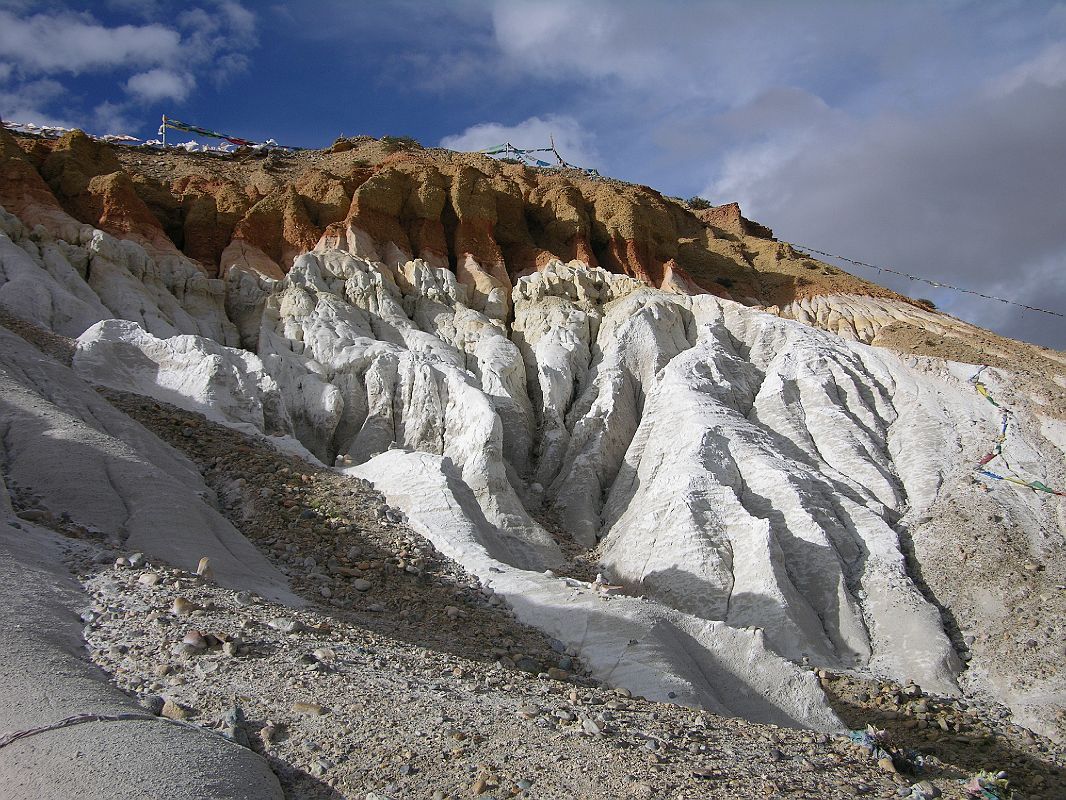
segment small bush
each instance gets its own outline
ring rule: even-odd
[[[422,145],[416,140],[410,137],[382,136],[381,141],[387,148],[391,152],[395,152],[402,149],[423,149]]]
[[[734,287],[734,282],[731,278],[718,276],[715,280],[718,284],[727,289]]]
[[[918,298],[916,301],[918,304],[930,310],[936,310],[937,306],[932,300],[925,298]]]
[[[692,210],[702,210],[712,208],[713,204],[709,201],[699,196],[694,196],[685,201],[686,203]]]

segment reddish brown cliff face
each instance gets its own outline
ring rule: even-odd
[[[391,263],[419,257],[436,266],[449,266],[472,289],[476,304],[488,303],[492,290],[505,306],[514,281],[556,259],[577,260],[679,291],[706,291],[750,303],[783,305],[806,296],[846,292],[885,296],[888,291],[816,262],[771,239],[771,231],[744,218],[735,204],[695,212],[681,202],[644,187],[567,171],[529,168],[476,155],[424,149],[365,138],[343,141],[329,150],[285,156],[243,152],[228,156],[114,147],[76,132],[54,141],[1,133],[0,138],[0,204],[33,223],[72,218],[137,241],[154,252],[181,251],[213,276],[234,266],[274,278],[282,277],[297,256],[323,242]]]

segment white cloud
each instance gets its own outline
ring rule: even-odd
[[[248,66],[247,53],[257,45],[256,15],[236,0],[201,0],[203,7],[186,5],[177,16],[167,15],[165,5],[151,0],[107,0],[107,8],[143,24],[107,25],[91,14],[56,8],[64,3],[27,1],[17,5],[0,1],[0,79],[7,87],[0,89],[0,115],[53,120],[50,109],[62,107],[63,116],[88,129],[106,128],[111,132],[136,133],[144,115],[137,113],[145,104],[166,101],[181,103],[189,97],[201,77],[217,85]],[[94,98],[89,108],[82,97],[65,91],[63,75],[103,74],[118,93]]]
[[[958,82],[1001,70],[1007,57],[989,46],[987,31],[1011,21],[1009,8],[989,9],[968,15],[953,15],[951,4],[898,3],[877,5],[840,0],[809,0],[805,2],[649,2],[630,0],[494,0],[491,10],[496,42],[503,64],[540,77],[566,81],[591,81],[600,95],[635,89],[667,104],[696,99],[727,107],[742,104],[773,86],[811,87],[862,81],[866,90],[880,88],[911,104],[933,104],[951,95]]]
[[[784,129],[763,141],[738,143],[723,155],[718,179],[710,183],[704,193],[717,201],[738,200],[748,215],[772,226],[779,237],[942,282],[1059,311],[1066,311],[1066,285],[1056,278],[1066,260],[1066,201],[1061,190],[1066,178],[1066,83],[1054,88],[1036,83],[1026,83],[1008,94],[991,97],[981,94],[926,116],[887,114],[864,120],[835,113],[811,117],[807,129]],[[843,263],[843,267],[909,295],[932,297],[943,309],[1009,335],[1063,347],[1062,328],[1055,318],[863,270]]]
[[[73,127],[72,122],[66,117],[41,111],[41,109],[64,94],[65,90],[61,84],[51,79],[40,79],[13,86],[0,88],[0,115],[4,120],[48,126]]]
[[[102,134],[122,134],[134,129],[138,121],[130,115],[128,104],[106,101],[101,103],[93,110],[92,119],[95,130]]]
[[[158,24],[142,25],[126,25],[110,28],[95,22],[91,16],[67,12],[34,15],[23,20],[11,13],[0,11],[0,53],[26,74],[41,74],[72,73],[131,65],[138,66],[160,64],[177,57],[180,51],[181,37],[177,32]]]
[[[990,90],[994,94],[1006,94],[1017,90],[1028,83],[1035,83],[1051,88],[1063,85],[1066,81],[1066,40],[1051,44],[1035,57],[1019,65],[991,82]]]
[[[565,160],[577,166],[591,168],[598,166],[599,160],[592,138],[573,117],[549,115],[544,117],[535,116],[510,126],[494,122],[481,123],[470,127],[461,133],[443,138],[440,143],[443,148],[460,151],[474,151],[509,142],[519,149],[530,149],[548,147],[550,138],[554,137],[556,147]],[[542,160],[553,161],[554,157],[550,154],[537,154]]]
[[[126,90],[137,99],[150,102],[171,99],[181,103],[195,86],[195,78],[189,74],[162,68],[156,68],[146,72],[135,74],[126,82]]]

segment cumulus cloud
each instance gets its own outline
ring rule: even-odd
[[[592,138],[573,117],[550,115],[544,117],[535,116],[513,125],[490,122],[477,124],[458,134],[444,137],[440,143],[441,147],[459,151],[471,151],[483,149],[508,142],[520,149],[535,149],[549,146],[550,137],[554,137],[556,148],[568,162],[586,168],[594,168],[600,163]],[[551,154],[539,154],[543,160],[552,160]]]
[[[0,87],[0,109],[5,120],[48,126],[71,127],[71,121],[61,114],[53,114],[40,111],[65,93],[63,85],[53,79],[40,79],[20,84],[16,86]]]
[[[758,143],[737,145],[723,157],[720,177],[704,190],[709,197],[738,199],[750,215],[770,222],[781,237],[873,263],[881,263],[909,273],[1054,310],[1066,311],[1066,285],[1055,277],[1066,263],[1066,203],[1062,191],[1066,174],[1066,85],[1052,88],[1037,81],[993,98],[970,99],[927,116],[882,115],[866,120],[829,115],[811,118],[807,130]],[[877,276],[842,265],[912,296],[930,296],[945,310],[1018,337],[1063,346],[1061,320],[886,276]]]
[[[136,123],[135,118],[131,115],[129,105],[125,103],[117,103],[105,101],[95,107],[92,112],[92,124],[94,129],[102,134],[124,134],[135,127]]]
[[[905,3],[877,6],[841,2],[649,4],[626,0],[576,3],[501,0],[492,7],[496,46],[505,68],[539,80],[578,86],[557,106],[599,141],[609,172],[677,194],[701,193],[716,201],[740,200],[748,214],[772,226],[781,236],[939,280],[1061,311],[1066,310],[1066,287],[1054,277],[1066,262],[1066,195],[1066,23],[1066,10],[1046,3],[1028,7]],[[1066,346],[1066,328],[1059,319],[868,273],[864,274],[912,296],[930,296],[950,312],[1010,335],[1060,347]]]
[[[157,101],[167,99],[171,99],[179,102],[184,100],[195,86],[195,80],[192,75],[163,68],[157,68],[133,75],[126,83],[126,90],[132,95],[138,99],[146,101]]]
[[[144,105],[164,101],[180,103],[188,99],[201,76],[217,85],[248,66],[247,53],[257,45],[256,15],[236,0],[202,0],[203,5],[139,0],[108,0],[102,7],[124,18],[121,24],[100,20],[91,13],[57,7],[58,3],[25,1],[0,8],[0,78],[10,87],[0,95],[0,115],[38,119],[53,118],[60,104],[64,115],[80,127],[105,126],[114,132],[118,125],[134,125]],[[67,91],[69,79],[98,76],[110,92],[86,105],[83,92]],[[65,91],[40,92],[43,77]]]
[[[91,16],[69,12],[35,14],[23,19],[9,12],[0,11],[0,54],[26,74],[78,73],[83,71],[132,65],[138,66],[164,63],[177,57],[180,51],[181,37],[177,32],[158,24],[142,25],[125,25],[109,28],[94,21]]]
[[[1028,83],[1036,83],[1051,88],[1066,84],[1066,41],[1060,41],[1050,45],[1035,57],[1015,67],[993,81],[990,88],[994,94],[1008,94],[1022,87]]]

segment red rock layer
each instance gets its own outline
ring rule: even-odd
[[[400,146],[387,140],[354,139],[332,149],[287,157],[240,152],[230,157],[113,147],[76,132],[55,141],[13,136],[0,132],[0,204],[31,222],[71,218],[138,241],[156,252],[180,250],[213,276],[234,266],[278,279],[290,268],[294,258],[322,241],[391,263],[417,257],[437,266],[451,266],[483,305],[497,288],[496,301],[507,305],[512,282],[556,259],[581,261],[679,291],[708,291],[748,302],[785,304],[808,294],[861,290],[877,295],[885,291],[841,273],[803,267],[810,260],[769,239],[770,230],[743,218],[736,203],[697,212],[647,187],[565,171],[536,170],[475,155]]]

